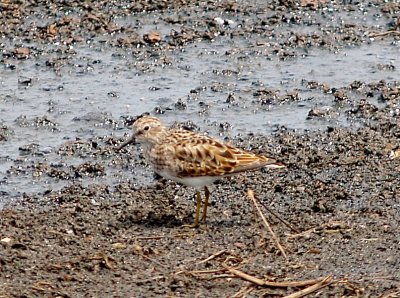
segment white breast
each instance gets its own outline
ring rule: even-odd
[[[221,177],[215,176],[210,176],[190,177],[179,177],[173,176],[170,172],[166,171],[157,171],[157,174],[167,179],[172,180],[185,185],[188,186],[194,187],[196,188],[206,186],[211,184],[215,181],[219,179]]]

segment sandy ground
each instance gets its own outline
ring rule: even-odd
[[[301,281],[328,277],[325,284],[312,293],[310,297],[400,297],[400,253],[399,120],[400,85],[398,81],[363,82],[363,78],[354,77],[354,83],[336,90],[319,82],[309,82],[309,88],[332,94],[331,106],[359,125],[355,127],[331,127],[315,132],[290,130],[281,126],[271,136],[253,135],[239,136],[230,140],[233,144],[260,154],[270,155],[285,163],[288,168],[271,171],[261,170],[222,180],[213,185],[207,224],[195,230],[182,226],[193,221],[195,205],[193,190],[162,179],[155,179],[144,186],[133,181],[119,183],[112,187],[106,183],[80,183],[80,177],[103,177],[109,167],[129,175],[140,175],[135,170],[147,171],[139,147],[131,146],[116,154],[113,147],[124,140],[111,135],[66,142],[57,149],[57,154],[65,156],[64,163],[81,159],[81,163],[73,166],[61,166],[45,160],[31,164],[20,160],[19,167],[11,167],[7,175],[19,175],[21,169],[35,176],[44,176],[67,181],[67,186],[59,190],[48,190],[25,194],[0,210],[0,297],[283,297],[311,285],[280,285],[272,282]],[[141,1],[123,3],[73,2],[67,7],[60,3],[47,2],[15,4],[2,1],[0,14],[8,20],[0,26],[4,42],[3,59],[12,72],[13,62],[34,57],[40,60],[39,49],[49,41],[60,41],[60,45],[84,43],[87,36],[121,34],[119,38],[103,47],[137,47],[139,51],[151,51],[165,54],[170,48],[211,41],[218,36],[230,35],[235,39],[268,35],[272,27],[281,27],[279,54],[283,60],[308,47],[339,47],[351,43],[353,47],[370,42],[370,38],[390,39],[399,43],[399,4],[391,3],[369,2],[369,7],[383,16],[386,26],[378,30],[367,22],[351,23],[339,22],[333,33],[314,35],[299,33],[309,20],[298,17],[307,13],[323,20],[327,11],[335,11],[342,16],[350,12],[361,12],[368,3],[329,4],[324,1],[276,1],[271,4],[224,1],[219,2]],[[118,28],[112,21],[114,15],[144,15],[158,13],[164,22],[184,23],[185,29],[165,37],[153,33],[139,34],[128,28]],[[293,228],[281,222],[268,210],[262,209],[282,248],[280,249],[246,194],[249,189],[275,214],[287,221]],[[237,15],[253,19],[256,25],[231,32],[229,20]],[[42,25],[25,22],[27,15],[51,16],[54,21]],[[13,142],[12,127],[0,127],[0,142]],[[68,56],[46,62],[46,67],[60,68],[68,67]],[[316,108],[308,114],[314,118],[330,117],[330,110]],[[212,10],[227,16],[225,23],[203,15]],[[254,95],[260,101],[274,101],[267,89]],[[261,285],[244,278],[244,274],[273,283]],[[27,40],[37,42],[37,47],[25,47],[17,40]],[[27,146],[22,151],[28,156],[37,154],[34,148]],[[283,100],[297,101],[294,94]],[[360,100],[350,101],[354,92]],[[42,120],[37,125],[49,125]],[[65,11],[75,12],[66,17]]]

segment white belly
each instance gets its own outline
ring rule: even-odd
[[[156,173],[167,179],[172,180],[185,185],[187,186],[196,187],[201,187],[209,185],[220,178],[222,177],[214,176],[210,176],[190,177],[185,177],[185,178],[173,176],[169,172],[165,171],[159,171]]]

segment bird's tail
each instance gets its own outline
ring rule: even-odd
[[[262,167],[266,167],[272,169],[277,169],[286,167],[286,165],[282,163],[275,160],[275,159],[264,157],[266,161],[265,165]]]
[[[274,169],[284,168],[287,166],[281,163],[273,163],[275,164],[270,164],[266,166],[267,168]]]

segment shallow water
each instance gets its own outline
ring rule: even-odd
[[[254,48],[246,39],[242,44],[221,42],[188,45],[184,50],[170,50],[167,63],[162,62],[163,57],[135,57],[135,53],[123,49],[84,44],[70,50],[76,52],[69,63],[58,71],[46,66],[47,55],[15,62],[15,71],[3,66],[0,70],[1,123],[13,131],[6,142],[1,142],[0,167],[1,187],[4,194],[3,203],[13,197],[50,188],[54,190],[65,185],[66,181],[56,181],[44,178],[33,179],[30,174],[8,175],[7,170],[20,164],[43,160],[48,163],[63,163],[64,159],[53,152],[66,140],[87,139],[98,136],[114,135],[121,137],[130,131],[124,128],[122,116],[132,116],[157,109],[162,119],[170,125],[175,121],[193,121],[201,130],[220,137],[251,133],[270,134],[276,126],[284,126],[290,129],[310,130],[324,129],[328,126],[346,126],[357,125],[348,120],[340,111],[347,108],[334,106],[332,93],[308,88],[306,82],[313,81],[337,88],[349,86],[356,77],[366,84],[382,80],[393,81],[400,77],[399,46],[385,41],[372,43],[358,47],[350,47],[334,52],[315,48],[294,58],[281,61],[279,57],[268,54],[265,47]],[[271,88],[283,96],[288,91],[298,91],[299,100],[261,105],[252,93],[259,88]],[[318,120],[307,120],[308,111],[316,106],[338,109],[334,116]],[[23,155],[19,148],[32,143],[38,145],[39,156]],[[106,169],[108,175],[100,179],[112,185],[114,180],[112,170]],[[36,122],[35,117],[46,117],[54,126]],[[380,70],[378,65],[393,65],[395,70]],[[185,106],[183,110],[174,106],[179,99]],[[220,131],[220,124],[229,123],[227,131]],[[350,99],[355,102],[361,96],[353,92]],[[232,103],[225,102],[230,93],[236,100]],[[75,163],[73,158],[68,160],[68,164]]]

